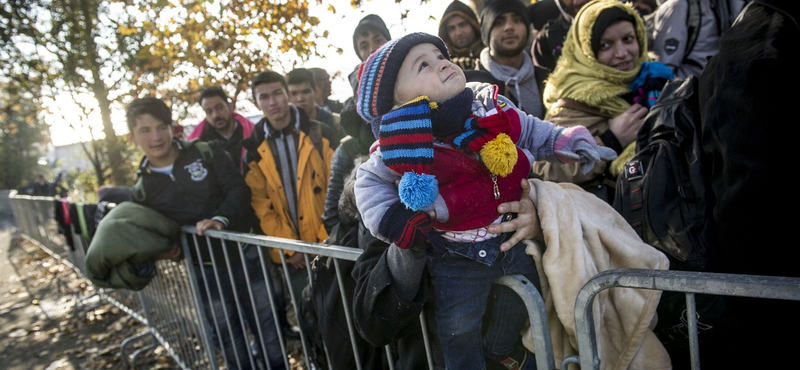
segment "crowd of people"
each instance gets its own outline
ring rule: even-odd
[[[616,176],[635,151],[637,132],[666,82],[691,75],[700,77],[704,148],[711,161],[710,179],[716,199],[713,218],[720,236],[718,272],[798,276],[788,259],[782,258],[778,238],[789,221],[765,193],[774,193],[772,176],[789,145],[766,145],[792,95],[769,93],[764,82],[792,82],[798,74],[788,71],[788,49],[798,33],[796,6],[769,0],[720,0],[699,2],[728,12],[724,18],[704,10],[700,37],[687,46],[691,31],[684,26],[687,0],[647,1],[591,0],[539,0],[531,4],[513,0],[489,0],[477,11],[466,2],[454,1],[440,17],[438,36],[419,32],[393,36],[380,16],[368,14],[355,27],[352,42],[360,61],[349,76],[353,95],[343,103],[330,100],[330,75],[321,68],[298,68],[283,74],[273,70],[255,74],[250,81],[251,99],[264,116],[255,123],[239,114],[221,84],[204,88],[197,99],[206,116],[185,139],[174,137],[171,109],[159,98],[136,98],[127,108],[128,136],[144,153],[131,201],[153,209],[182,224],[196,225],[198,236],[209,230],[227,230],[363,249],[361,257],[350,267],[354,294],[351,303],[358,335],[375,349],[392,343],[397,357],[375,362],[384,368],[391,361],[398,370],[427,367],[418,316],[424,310],[433,339],[434,366],[443,369],[536,369],[535,356],[522,340],[527,312],[513,290],[491,284],[501,275],[522,274],[542,292],[539,268],[524,242],[549,243],[534,189],[541,182],[572,184],[602,200],[599,209],[612,203]],[[254,348],[273,369],[285,368],[278,333],[268,329],[262,344],[247,341],[230,295],[233,286],[267,290],[256,247],[245,245],[243,257],[220,267],[232,270],[225,286],[202,287],[214,342],[222,351],[229,369],[250,369],[247,358]],[[719,335],[703,364],[753,362],[764,368],[775,362],[767,353],[724,352],[723,348],[769,349],[743,340],[763,342],[754,326],[743,325],[747,338]],[[283,293],[299,298],[308,282],[307,257],[298,252],[270,250],[271,269],[288,262],[292,291]],[[276,321],[285,327],[286,302],[272,303],[255,293],[246,325],[274,328]],[[223,246],[200,240],[189,255],[198,274],[215,274],[209,263],[223,259]],[[730,301],[731,318],[717,330],[734,334],[757,303]],[[135,269],[143,276],[153,275],[152,261],[177,257],[176,245],[167,246]],[[688,363],[688,353],[661,347],[670,356],[646,363],[682,368]],[[774,319],[789,318],[797,306],[775,302],[769,308],[786,315]],[[220,328],[238,329],[231,340],[221,339]],[[386,356],[385,352],[363,349],[362,354]]]

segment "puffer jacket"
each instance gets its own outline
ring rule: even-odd
[[[175,221],[152,209],[133,202],[123,202],[111,210],[98,225],[97,231],[89,246],[85,259],[87,277],[98,287],[119,289],[142,290],[155,275],[155,270],[151,269],[143,276],[139,272],[139,266],[147,263],[157,254],[168,251],[180,240],[180,225]]]

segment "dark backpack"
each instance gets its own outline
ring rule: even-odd
[[[638,134],[636,153],[626,164],[616,183],[616,194],[613,206],[630,224],[644,242],[664,252],[671,261],[671,270],[704,270],[710,256],[713,234],[711,230],[710,188],[703,169],[698,92],[698,81],[695,75],[683,80],[678,79],[668,82],[654,106],[650,110]]]

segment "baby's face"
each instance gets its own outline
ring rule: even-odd
[[[434,102],[441,103],[461,93],[466,88],[466,78],[462,70],[446,58],[436,46],[430,43],[423,43],[413,47],[406,56],[400,68],[394,90],[394,103],[396,107],[422,95],[426,95]]]

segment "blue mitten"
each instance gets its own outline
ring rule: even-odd
[[[557,127],[561,130],[557,134],[554,145],[554,152],[557,159],[563,163],[572,163],[579,162],[581,173],[588,173],[594,166],[595,162],[602,160],[614,160],[617,156],[616,152],[612,149],[606,147],[598,146],[593,137],[585,127],[580,125],[567,128]]]

